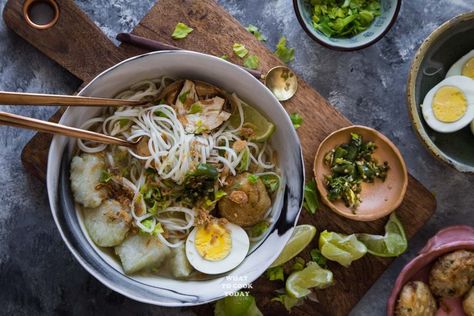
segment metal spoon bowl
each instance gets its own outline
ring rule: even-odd
[[[295,74],[292,70],[285,66],[277,66],[270,69],[263,79],[264,83],[267,87],[275,96],[279,101],[284,101],[288,100],[295,95],[297,90],[298,86],[297,78]]]

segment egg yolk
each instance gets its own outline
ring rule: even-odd
[[[195,246],[200,256],[205,259],[211,261],[218,261],[223,259],[229,254],[232,247],[232,242],[231,237],[229,232],[226,228],[221,225],[217,223],[211,223],[204,226],[198,227],[195,237]]]
[[[463,91],[456,87],[452,86],[443,86],[436,92],[433,98],[432,107],[434,115],[439,121],[448,123],[457,121],[464,115],[467,109],[467,101],[463,92]]]
[[[474,58],[471,58],[464,64],[461,74],[464,76],[470,77],[470,78],[474,79]]]

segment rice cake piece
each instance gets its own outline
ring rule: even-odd
[[[158,268],[163,262],[165,258],[169,256],[171,252],[168,246],[164,245],[158,238],[150,235],[145,235],[137,234],[128,236],[119,246],[115,247],[115,252],[120,258],[124,272],[127,274],[131,274],[147,268]]]
[[[95,154],[81,154],[83,155],[73,157],[71,164],[71,172],[70,176],[71,182],[71,186],[75,201],[88,208],[97,208],[107,196],[107,192],[105,188],[99,188],[101,174],[106,168],[104,159],[102,156]]]
[[[130,210],[122,205],[117,200],[109,199],[103,202],[98,208],[85,208],[83,211],[84,223],[89,234],[89,235],[96,245],[103,247],[111,247],[119,245],[125,238],[130,227],[131,215],[129,214]]]

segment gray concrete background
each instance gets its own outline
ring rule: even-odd
[[[454,224],[473,224],[474,176],[461,174],[434,159],[421,145],[411,127],[405,104],[405,84],[410,61],[420,43],[437,25],[457,14],[474,9],[474,0],[446,0],[404,1],[398,20],[390,32],[377,44],[362,51],[345,53],[325,49],[308,38],[296,20],[290,0],[245,1],[241,0],[219,0],[221,4],[244,25],[251,23],[259,26],[268,38],[267,46],[274,48],[281,34],[288,37],[289,46],[296,47],[295,61],[290,66],[353,122],[377,128],[391,138],[403,153],[411,173],[435,193],[438,201],[437,213],[410,243],[410,251],[397,259],[353,311],[351,315],[383,315],[386,301],[394,280],[404,264],[413,257],[429,237],[442,227]],[[65,314],[90,314],[151,315],[155,314],[182,315],[190,314],[177,309],[164,309],[135,302],[113,292],[91,277],[73,258],[63,243],[50,215],[45,188],[42,183],[31,177],[24,171],[20,162],[21,149],[34,133],[1,126],[0,131],[0,242],[0,314],[10,315]],[[0,90],[71,94],[78,86],[78,80],[55,64],[0,23]],[[131,30],[153,4],[153,0],[130,1],[122,0],[79,0],[77,4],[112,38],[118,32]],[[46,119],[56,110],[52,108],[41,108],[0,106],[1,110]],[[2,10],[6,0],[0,0]]]

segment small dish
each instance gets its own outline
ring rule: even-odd
[[[369,27],[368,29],[354,36],[345,38],[332,38],[328,37],[313,27],[312,16],[311,12],[312,12],[310,1],[306,0],[293,0],[293,6],[297,17],[300,24],[306,33],[314,40],[320,44],[328,48],[341,51],[352,51],[365,48],[375,43],[383,37],[390,29],[395,22],[401,6],[401,0],[381,0],[381,15],[377,17]]]
[[[461,225],[449,227],[441,230],[427,242],[424,248],[420,251],[419,255],[409,262],[402,270],[396,280],[387,304],[387,316],[394,315],[395,306],[400,292],[404,285],[408,282],[417,280],[426,282],[429,274],[430,269],[434,261],[439,257],[450,252],[463,249],[474,250],[474,228],[469,226]],[[465,314],[452,313],[451,316],[460,316]]]
[[[360,221],[372,221],[383,217],[389,214],[397,208],[401,203],[405,194],[408,182],[408,176],[406,166],[403,158],[396,146],[386,137],[379,132],[369,127],[355,125],[335,131],[323,140],[318,149],[315,158],[313,170],[319,192],[320,192],[322,201],[332,210],[338,214],[347,218]],[[371,141],[375,143],[377,148],[372,156],[381,163],[387,161],[390,168],[385,181],[376,179],[374,183],[362,183],[361,202],[355,213],[340,200],[332,203],[327,197],[327,191],[324,181],[324,176],[330,174],[330,168],[324,162],[324,155],[338,145],[348,142],[351,133],[356,133],[362,136],[364,141]]]
[[[426,123],[423,118],[420,105],[430,89],[444,79],[449,68],[461,57],[473,49],[474,35],[474,12],[468,12],[455,17],[441,25],[427,37],[418,50],[412,62],[407,83],[407,103],[412,123],[420,139],[427,149],[437,158],[449,164],[461,172],[474,173],[474,137],[468,127],[453,133],[439,133],[431,129]]]

